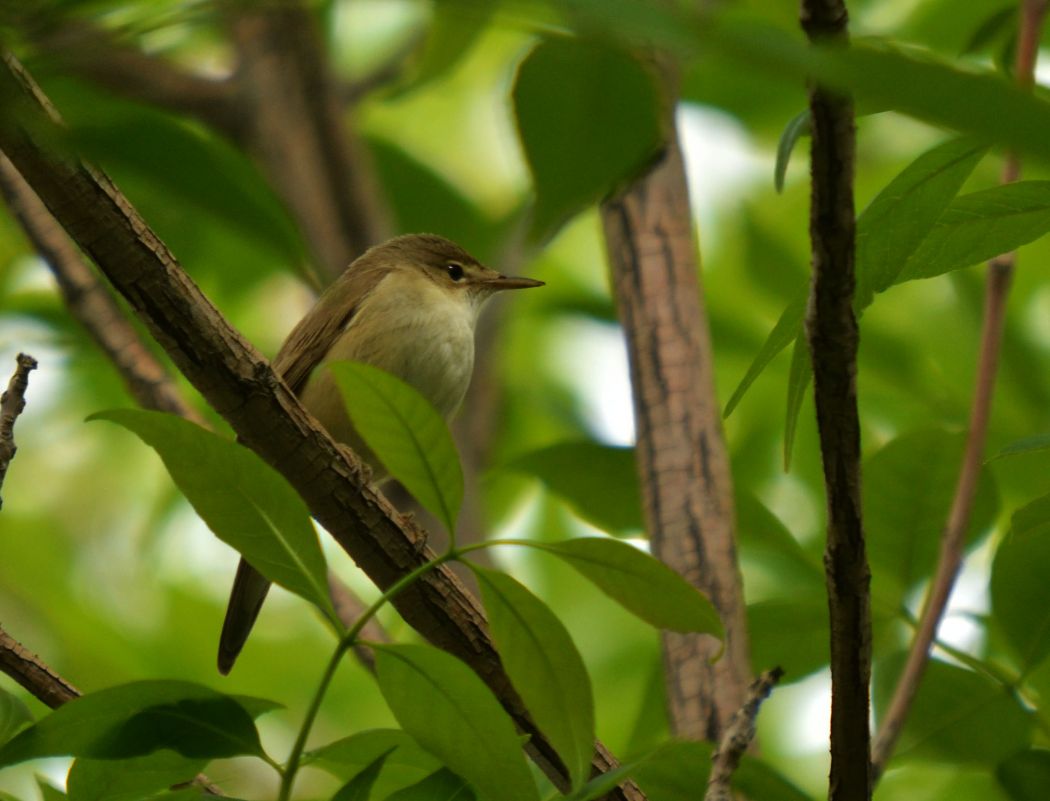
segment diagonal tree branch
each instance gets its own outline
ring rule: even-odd
[[[0,627],[0,669],[40,701],[53,709],[80,696],[80,692]]]
[[[812,124],[810,233],[812,250],[812,276],[806,330],[814,377],[814,391],[827,501],[827,542],[824,556],[830,616],[832,677],[830,800],[835,801],[868,801],[872,790],[869,719],[870,709],[869,689],[871,665],[870,577],[861,518],[860,433],[855,381],[858,332],[853,310],[855,217],[853,195],[855,127],[852,100],[817,84],[809,88]],[[802,0],[801,25],[811,41],[847,40],[848,15],[843,0]]]
[[[965,541],[983,460],[983,455],[1005,322],[1005,311],[1011,279],[1016,260],[1016,252],[1009,252],[989,262],[981,338],[967,440],[952,503],[942,536],[938,562],[906,662],[878,731],[872,758],[876,780],[884,770],[891,756],[921,682],[936,635],[964,556]],[[1047,0],[1022,0],[1015,68],[1016,82],[1024,88],[1032,88],[1043,19],[1047,10]],[[1001,179],[1003,184],[1015,181],[1020,177],[1020,160],[1012,154],[1007,157]]]
[[[302,496],[313,515],[381,589],[387,587],[434,556],[425,545],[425,533],[395,511],[385,499],[366,484],[362,463],[330,439],[255,349],[234,330],[181,269],[170,252],[105,176],[74,158],[49,152],[38,144],[56,136],[55,123],[45,114],[39,89],[9,55],[0,74],[0,147],[76,242],[91,256],[186,376],[247,445],[278,470]],[[432,642],[468,662],[496,694],[522,731],[530,735],[529,752],[556,785],[566,785],[566,772],[553,748],[537,729],[510,684],[489,637],[481,609],[449,569],[436,569],[399,595],[395,603],[402,617]],[[617,764],[600,744],[593,769],[604,772]],[[635,786],[625,784],[610,796],[615,799],[643,799]]]
[[[712,664],[722,645],[710,635],[662,634],[673,732],[681,736],[716,741],[744,699],[751,673],[741,580],[734,542],[732,485],[713,378],[712,348],[702,294],[683,163],[673,122],[668,120],[669,140],[660,162],[623,193],[603,203],[601,213],[612,272],[613,289],[627,341],[636,421],[638,463],[648,532],[656,555],[707,594],[719,611],[726,631],[726,655]]]

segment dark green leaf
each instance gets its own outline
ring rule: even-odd
[[[951,204],[901,270],[895,282],[931,277],[979,263],[1013,250],[1038,238],[1050,231],[1050,181],[1022,181],[992,188],[959,197]]]
[[[970,138],[957,138],[945,142],[922,154],[890,182],[872,201],[857,220],[856,241],[856,277],[855,308],[862,309],[870,303],[873,295],[890,287],[904,268],[908,258],[920,245],[940,218],[986,151],[987,146]]]
[[[452,770],[471,783],[486,801],[537,801],[538,792],[523,756],[521,745],[511,720],[487,687],[465,664],[445,652],[424,645],[387,645],[376,649],[376,668],[379,687],[399,724],[414,738]]]
[[[442,521],[450,533],[454,531],[463,496],[463,474],[455,444],[441,415],[411,386],[379,368],[358,362],[337,362],[328,365],[345,399],[348,413],[356,430],[394,478],[401,482],[420,504]]]
[[[475,801],[475,793],[468,783],[458,776],[447,769],[441,769],[426,777],[417,783],[399,790],[387,797],[386,801]]]
[[[594,748],[594,703],[589,677],[579,652],[565,627],[544,603],[518,582],[506,574],[471,564],[471,568],[477,576],[492,635],[507,673],[540,730],[546,735],[568,769],[574,788],[579,788],[589,776]]]
[[[368,801],[371,795],[374,784],[387,758],[395,748],[391,748],[378,756],[337,791],[331,801]]]
[[[539,43],[520,67],[512,93],[519,134],[535,182],[537,197],[533,229],[536,236],[545,237],[567,218],[597,201],[638,171],[657,153],[662,141],[660,100],[651,74],[628,53],[599,42],[554,38]]]
[[[1050,605],[1046,604],[1047,578],[1050,574],[1050,496],[1044,496],[1014,513],[1010,532],[998,548],[992,569],[991,582],[991,599],[994,618],[1021,659],[1023,669],[1028,670],[1043,661],[1050,652]]]
[[[0,745],[6,742],[27,724],[33,722],[33,717],[25,703],[15,696],[0,687]]]
[[[37,785],[41,795],[42,801],[63,801],[67,798],[66,794],[38,776],[37,779]]]
[[[1009,689],[980,674],[934,660],[927,667],[896,748],[895,758],[930,758],[962,764],[980,763],[994,765],[1029,744],[1033,725],[1031,713],[1023,707]],[[904,660],[904,653],[899,653],[878,666],[875,672],[874,695],[877,718],[884,711]]]
[[[348,778],[354,772],[363,768],[383,753],[389,754],[386,761],[387,772],[395,765],[405,767],[415,780],[436,770],[440,765],[429,753],[421,749],[414,739],[400,729],[371,729],[354,734],[305,753],[303,764],[315,764],[342,778]]]
[[[611,532],[636,532],[644,527],[634,449],[610,446],[588,441],[559,443],[521,456],[509,463],[508,468],[535,475],[552,491],[571,505],[580,516],[600,529]]]
[[[965,442],[962,434],[951,434],[937,428],[908,433],[891,441],[864,462],[863,503],[869,557],[873,573],[873,584],[885,591],[890,590],[893,597],[900,598],[933,572],[940,546],[941,535],[952,501]],[[975,496],[967,537],[968,544],[990,526],[997,512],[997,494],[989,472],[982,471]]]
[[[1016,441],[1003,448],[988,461],[990,461],[1010,456],[1035,452],[1050,450],[1050,434],[1042,434]]]
[[[130,430],[158,452],[176,484],[211,530],[222,540],[240,551],[251,564],[267,578],[315,604],[336,627],[342,628],[328,595],[325,560],[305,504],[284,478],[247,448],[218,436],[189,421],[163,413],[139,410],[111,410],[92,415],[89,419],[110,420]]]
[[[812,367],[805,332],[800,330],[795,339],[789,371],[785,417],[783,461],[785,472],[790,469],[793,446],[797,429],[798,419],[808,386],[812,378]]]
[[[188,758],[165,748],[144,756],[118,760],[79,758],[75,760],[67,776],[67,792],[71,801],[136,801],[180,783],[190,781],[202,770],[207,762],[205,758]]]
[[[1006,791],[1012,801],[1043,801],[1050,796],[1050,751],[1042,749],[1031,749],[1014,754],[996,766],[996,778],[1001,787]]]
[[[779,139],[776,154],[774,177],[774,185],[777,192],[782,192],[785,178],[790,158],[798,139],[811,134],[811,118],[810,113],[807,108],[795,116],[785,127]]]
[[[761,601],[747,606],[748,629],[750,636],[752,664],[756,674],[772,666],[780,666],[785,672],[785,682],[799,681],[829,663],[829,640],[827,600],[817,594],[787,599]]]
[[[626,543],[606,537],[588,537],[555,542],[529,541],[528,545],[555,554],[596,585],[600,590],[634,614],[656,627],[682,632],[703,632],[722,637],[722,626],[717,612],[707,598],[664,563]]]
[[[808,296],[808,289],[803,289],[784,310],[725,407],[724,417],[728,417],[755,380],[778,353],[799,336],[804,318]]]
[[[65,755],[113,759],[141,756],[166,747],[190,758],[214,758],[245,754],[260,756],[263,752],[255,726],[248,712],[233,699],[201,685],[179,681],[141,681],[94,692],[67,703],[19,734],[0,749],[0,767],[40,757]]]
[[[980,52],[997,39],[1011,35],[1016,26],[1016,20],[1018,13],[1017,5],[1007,5],[989,14],[980,25],[976,28],[968,41],[961,50],[960,55],[967,55]]]

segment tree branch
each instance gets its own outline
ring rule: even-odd
[[[40,701],[53,709],[80,696],[80,692],[12,637],[0,625],[0,669]]]
[[[852,100],[815,84],[809,91],[812,122],[810,228],[813,270],[806,327],[814,378],[814,391],[827,500],[828,532],[824,559],[829,602],[832,693],[830,801],[868,801],[872,789],[869,730],[871,653],[870,580],[862,523],[860,492],[860,433],[855,382],[858,333],[853,310],[855,221],[853,187],[855,129]],[[846,41],[848,16],[843,0],[802,0],[801,23],[811,42]]]
[[[669,139],[661,161],[622,194],[603,203],[601,210],[615,297],[628,345],[637,432],[637,457],[647,525],[655,555],[708,595],[720,613],[726,632],[726,656],[711,664],[721,647],[713,636],[662,633],[673,731],[680,736],[715,741],[743,702],[750,675],[749,651],[740,575],[734,541],[731,479],[713,378],[712,347],[704,308],[683,163],[673,122],[668,121]]]
[[[963,560],[965,541],[983,460],[983,454],[1005,321],[1005,309],[1017,252],[1009,252],[989,262],[981,336],[968,434],[952,503],[942,536],[938,562],[905,665],[880,725],[872,756],[875,778],[881,775],[891,757],[922,679],[936,635]],[[1030,89],[1033,83],[1042,22],[1047,9],[1047,0],[1022,0],[1014,78],[1020,86]],[[1010,183],[1020,178],[1020,161],[1012,154],[1007,157],[1000,183]]]
[[[55,138],[55,123],[44,114],[40,92],[13,58],[7,55],[0,77],[0,147],[78,244],[88,253],[151,331],[173,361],[244,442],[281,473],[300,494],[315,517],[381,589],[387,587],[434,556],[425,545],[425,533],[409,520],[403,520],[383,497],[366,484],[361,463],[328,436],[254,348],[232,328],[183,271],[169,251],[106,176],[76,159],[48,152],[37,143]],[[568,778],[557,754],[535,726],[509,682],[487,632],[481,609],[447,567],[433,570],[398,596],[394,604],[406,621],[434,643],[466,661],[490,687],[529,739],[530,754],[557,785],[564,786]],[[643,799],[636,787],[626,783],[611,796],[616,799]],[[605,772],[616,763],[600,748],[594,769]]]
[[[2,488],[8,468],[16,453],[17,449],[14,438],[14,426],[18,417],[25,408],[25,393],[28,387],[28,374],[38,366],[36,360],[28,355],[19,353],[16,358],[16,368],[8,384],[7,388],[0,397],[0,488]],[[0,498],[0,508],[2,508],[2,498]]]

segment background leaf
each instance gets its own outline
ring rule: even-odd
[[[442,769],[433,773],[415,784],[400,790],[387,797],[386,801],[473,801],[476,797],[472,788],[461,778],[447,769]]]
[[[387,758],[393,749],[392,748],[377,757],[339,789],[333,797],[331,801],[367,801],[371,797],[373,786]]]
[[[186,757],[174,751],[163,749],[144,756],[117,760],[80,758],[75,760],[67,776],[67,793],[71,801],[139,801],[153,793],[165,790],[176,784],[191,781],[206,765],[207,759]]]
[[[33,721],[33,717],[27,706],[17,697],[0,688],[0,745],[8,741],[22,728]]]

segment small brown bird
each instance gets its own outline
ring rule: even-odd
[[[486,267],[453,242],[436,235],[420,234],[396,237],[363,253],[323,294],[292,331],[271,364],[305,406],[336,440],[347,444],[369,464],[378,478],[382,468],[354,431],[346,412],[344,402],[326,363],[351,359],[371,364],[397,376],[420,392],[446,419],[460,406],[470,382],[474,358],[474,331],[478,314],[485,301],[501,290],[543,286],[543,281],[506,276]],[[223,675],[230,671],[250,632],[271,584],[242,558],[234,582],[219,645],[218,666]]]

